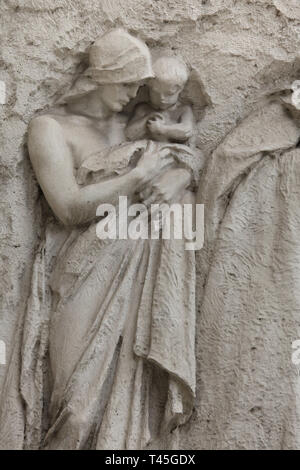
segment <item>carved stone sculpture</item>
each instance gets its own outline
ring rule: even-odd
[[[29,153],[35,173],[50,208],[44,236],[34,264],[31,292],[25,319],[20,369],[20,389],[25,405],[24,448],[65,449],[142,449],[160,436],[173,440],[172,431],[187,421],[192,411],[195,391],[195,253],[184,249],[184,240],[100,240],[96,233],[96,211],[100,203],[117,204],[119,196],[126,196],[132,201],[150,203],[175,202],[186,203],[195,201],[190,188],[195,183],[194,146],[177,144],[193,136],[193,116],[190,108],[179,105],[179,95],[187,78],[185,67],[174,59],[166,59],[185,76],[178,87],[176,83],[156,93],[155,98],[177,122],[172,125],[169,121],[166,137],[159,128],[159,142],[149,143],[149,135],[140,135],[137,142],[126,142],[127,117],[119,113],[136,94],[143,80],[153,77],[150,54],[145,44],[121,29],[115,29],[96,40],[90,51],[90,66],[85,74],[91,91],[71,93],[62,104],[33,119],[29,131]],[[11,445],[12,433],[10,429],[9,404],[3,404],[1,420],[1,446]],[[151,131],[167,117],[157,114],[149,124]]]
[[[292,343],[300,337],[299,307],[299,246],[300,214],[299,210],[300,190],[299,112],[291,103],[291,93],[287,90],[266,100],[233,130],[213,153],[199,184],[198,202],[204,203],[206,208],[205,243],[198,256],[201,264],[199,343],[201,348],[201,379],[205,386],[200,397],[201,409],[201,441],[203,445],[218,449],[242,448],[259,449],[296,449],[300,448],[299,376],[292,360]],[[207,435],[211,435],[214,429],[214,439],[206,440]],[[229,399],[225,402],[219,399],[226,395]]]
[[[213,449],[300,449],[299,374],[300,355],[299,306],[299,97],[300,0],[101,0],[8,0],[0,2],[0,152],[1,156],[0,213],[0,449],[90,448]],[[104,208],[113,205],[120,220],[124,214],[120,196],[126,194],[130,207],[164,201],[193,201],[195,187],[199,188],[197,202],[205,205],[205,246],[196,254],[196,347],[193,351],[194,255],[178,240],[100,239],[97,232],[106,218]],[[142,215],[130,216],[143,230],[151,226]],[[123,28],[133,35],[120,32],[102,36],[112,28]],[[198,179],[202,151],[206,161]]]

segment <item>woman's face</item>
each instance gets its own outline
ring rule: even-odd
[[[130,84],[114,84],[104,85],[102,88],[102,100],[109,109],[114,112],[119,112],[123,110],[123,109],[128,103],[131,99],[135,97],[139,88],[140,84],[138,83],[134,83]]]

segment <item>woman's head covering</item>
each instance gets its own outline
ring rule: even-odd
[[[132,83],[141,81],[154,76],[152,68],[150,51],[144,43],[124,30],[118,28],[110,31],[96,39],[95,43],[91,46],[89,54],[89,62],[90,66],[76,81],[68,92],[63,97],[58,100],[57,104],[62,104],[67,102],[96,89],[101,85],[110,84]]]
[[[137,82],[154,76],[152,68],[150,52],[147,46],[140,40],[134,37],[124,30],[120,29],[115,29],[98,38],[91,47],[89,57],[90,66],[85,74],[99,84],[124,83],[128,83]]]

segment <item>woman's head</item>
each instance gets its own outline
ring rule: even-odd
[[[93,81],[101,86],[100,91],[102,100],[107,107],[115,112],[120,112],[133,97],[135,97],[139,87],[144,80],[154,76],[152,69],[151,58],[149,49],[143,42],[121,29],[115,29],[98,38],[91,47],[90,52],[90,66],[86,73]]]
[[[136,95],[138,88],[142,85],[145,80],[154,76],[152,68],[151,57],[148,47],[140,40],[121,29],[114,29],[96,39],[89,52],[89,67],[83,76],[76,83],[72,90],[64,100],[68,102],[76,100],[80,96],[86,95],[93,91],[93,99],[99,97],[108,109],[114,112],[120,112],[127,103]]]
[[[89,60],[90,66],[85,74],[89,76],[96,82],[101,85],[114,84],[135,83],[154,76],[152,68],[150,51],[144,43],[127,32],[121,29],[115,29],[98,38],[90,48]]]

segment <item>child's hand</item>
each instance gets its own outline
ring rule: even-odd
[[[164,135],[165,131],[165,122],[163,116],[158,113],[157,113],[147,121],[147,127],[152,136],[158,135],[159,136]]]
[[[155,111],[151,112],[148,116],[148,120],[147,122],[151,121],[149,120],[154,120],[159,119],[163,122],[165,122],[165,118],[164,118],[163,114],[158,111]]]

